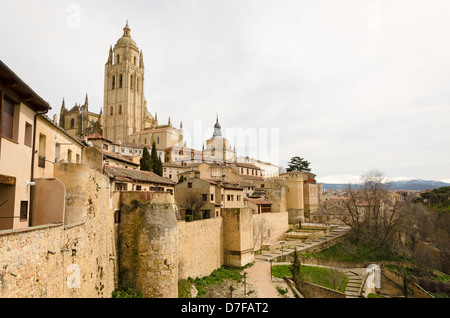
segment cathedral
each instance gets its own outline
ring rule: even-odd
[[[171,126],[170,119],[167,125],[158,125],[157,115],[153,116],[148,110],[144,94],[144,65],[143,52],[138,47],[131,36],[131,30],[127,22],[123,30],[123,35],[109,51],[109,55],[105,65],[104,84],[104,103],[99,115],[88,111],[88,97],[83,105],[76,104],[69,111],[65,106],[64,100],[61,108],[59,125],[75,137],[82,139],[91,134],[99,134],[116,144],[127,142],[135,142],[134,136],[143,132],[150,137],[145,141],[151,146],[153,132],[169,127],[173,128],[170,132],[182,136],[182,127],[178,129]]]
[[[179,128],[173,127],[169,117],[167,124],[158,124],[157,114],[153,115],[148,111],[144,91],[144,64],[143,53],[131,36],[131,30],[127,21],[121,38],[119,38],[114,46],[110,46],[108,58],[105,65],[104,82],[104,102],[99,114],[89,112],[87,94],[84,105],[75,104],[70,110],[65,107],[64,98],[61,109],[59,126],[75,137],[82,140],[90,135],[97,134],[117,145],[122,145],[141,149],[145,147],[150,148],[154,142],[158,151],[170,150],[177,152],[178,157],[182,152],[179,148],[185,148],[182,123]],[[221,128],[217,117],[213,135],[202,148],[203,160],[207,162],[218,162],[231,163],[236,161],[236,154],[227,141],[222,135]],[[171,161],[170,156],[164,161]]]

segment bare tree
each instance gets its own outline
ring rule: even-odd
[[[253,249],[255,249],[258,242],[260,243],[260,253],[262,253],[262,247],[264,243],[270,235],[271,223],[263,216],[253,223]]]
[[[203,206],[205,203],[202,198],[202,192],[197,189],[189,189],[189,191],[184,191],[180,193],[176,196],[176,199],[177,205],[183,208],[187,211],[191,211],[192,213],[193,219],[198,219],[199,217],[200,211]]]

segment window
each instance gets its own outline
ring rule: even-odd
[[[55,162],[58,162],[59,158],[60,160],[60,156],[61,148],[60,143],[56,142],[55,145]]]
[[[142,187],[139,185],[137,185],[136,188],[137,191],[141,191]]]
[[[26,220],[28,217],[28,201],[21,201],[20,208],[20,220]]]
[[[119,105],[119,110],[118,114],[122,114],[122,105]]]
[[[210,200],[213,201],[214,201],[214,195],[212,194],[210,194]]]
[[[123,77],[121,73],[119,76],[119,88],[122,88],[123,86]]]
[[[32,144],[32,125],[27,122],[25,124],[25,135],[24,144],[28,146],[31,146]]]
[[[72,118],[71,121],[70,127],[71,129],[75,128],[75,119]]]
[[[130,78],[130,89],[133,90],[133,75],[131,75]]]
[[[134,65],[137,66],[137,59],[135,55],[134,60]]]
[[[208,195],[206,194],[202,194],[202,201],[207,201],[208,199]]]
[[[116,64],[120,63],[120,56],[118,53],[117,57]]]
[[[67,159],[69,163],[72,163],[72,150],[68,149]]]
[[[103,148],[104,150],[108,150],[108,145],[107,144],[103,144]]]
[[[112,90],[116,89],[115,88],[115,86],[116,78],[114,74],[112,77]]]
[[[113,116],[114,112],[113,106],[111,106],[110,109],[110,115]]]
[[[127,191],[127,183],[115,183],[115,190],[118,191]]]
[[[39,139],[39,149],[38,166],[40,167],[45,168],[46,152],[46,135],[42,134],[40,134]]]
[[[188,188],[192,188],[192,182],[188,182]]]
[[[3,105],[2,124],[2,136],[9,139],[13,139],[13,134],[14,112],[14,104],[10,101],[4,97],[3,101]]]

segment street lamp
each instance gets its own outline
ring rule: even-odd
[[[270,266],[271,280],[272,282],[272,267],[273,259],[270,259],[269,262],[270,262]]]
[[[244,298],[246,295],[246,280],[247,272],[244,272]]]

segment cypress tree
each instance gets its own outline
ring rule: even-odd
[[[151,152],[151,161],[152,165],[151,170],[156,174],[160,176],[164,175],[163,174],[163,167],[162,162],[157,153],[155,142],[153,142]]]
[[[147,171],[152,171],[152,165],[150,153],[146,147],[144,147],[143,152],[143,154],[140,160],[140,170]]]

